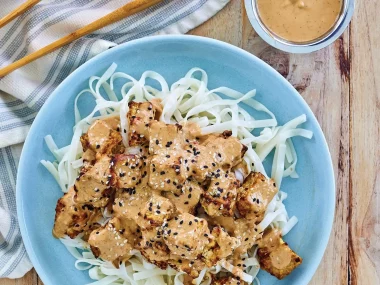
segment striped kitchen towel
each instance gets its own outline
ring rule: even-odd
[[[227,4],[229,0],[166,0],[157,5],[96,32],[58,50],[0,79],[0,277],[17,278],[22,276],[32,267],[25,251],[17,221],[15,197],[15,189],[17,170],[22,144],[37,113],[54,89],[75,69],[89,59],[107,49],[121,43],[134,39],[156,34],[185,33],[210,18]],[[44,0],[0,30],[0,66],[4,66],[87,24],[124,5],[127,0]],[[0,18],[23,2],[16,0],[1,0]]]

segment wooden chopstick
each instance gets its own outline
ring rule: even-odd
[[[139,12],[158,3],[163,0],[134,0],[101,18],[91,23],[56,41],[44,47],[5,67],[0,69],[0,78],[19,68],[53,51],[82,37],[108,25],[116,22],[124,18]]]
[[[27,0],[27,1],[19,6],[4,17],[0,19],[0,28],[2,27],[24,12],[28,10],[35,5],[41,1],[42,0]]]

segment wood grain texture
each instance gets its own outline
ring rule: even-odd
[[[350,71],[351,86],[350,91],[350,143],[351,157],[349,198],[349,259],[350,273],[349,278],[352,285],[366,284],[370,285],[380,284],[380,156],[380,21],[379,17],[380,7],[379,1],[357,1],[357,7],[351,27],[351,41],[352,65]]]
[[[248,20],[241,0],[232,0],[223,10],[210,20],[189,33],[222,40],[240,47],[256,55],[271,65],[295,87],[305,99],[315,114],[325,134],[332,157],[336,180],[336,209],[334,225],[327,250],[321,263],[310,284],[315,285],[325,284],[370,285],[380,284],[380,137],[380,19],[378,15],[380,11],[380,3],[376,0],[357,1],[357,6],[350,28],[332,45],[320,51],[305,55],[292,55],[271,48],[256,35]],[[24,279],[0,281],[1,285],[41,285],[34,271],[30,271]]]

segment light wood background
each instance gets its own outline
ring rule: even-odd
[[[295,87],[305,99],[315,114],[325,134],[331,152],[336,178],[336,210],[333,230],[326,253],[310,285],[326,284],[331,285],[376,285],[380,284],[380,117],[380,0],[357,0],[355,13],[352,21],[345,34],[329,47],[315,53],[304,55],[291,55],[271,48],[259,38],[252,28],[245,13],[243,0],[231,0],[225,9],[203,25],[195,29],[190,33],[224,41],[242,48],[256,55],[271,65]],[[23,278],[16,280],[0,280],[1,285],[42,285],[34,269]]]

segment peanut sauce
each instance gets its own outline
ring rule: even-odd
[[[324,35],[331,30],[341,14],[342,4],[342,0],[257,0],[257,7],[259,15],[264,25],[272,32],[283,39],[294,42],[306,42],[314,40]]]

